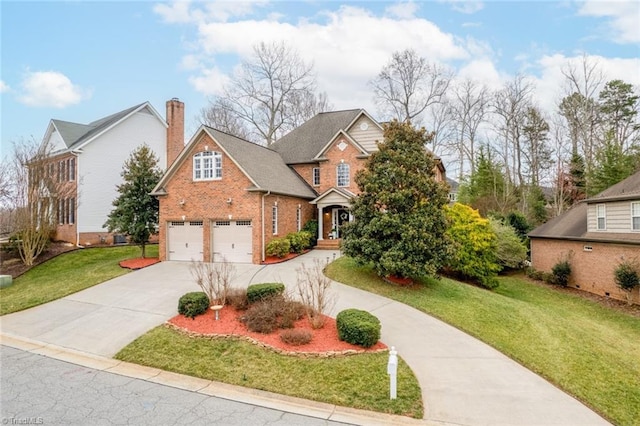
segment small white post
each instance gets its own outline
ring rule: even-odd
[[[387,372],[390,376],[390,399],[395,400],[397,397],[397,368],[398,364],[397,353],[394,346],[392,346],[389,355],[388,365],[387,368]]]

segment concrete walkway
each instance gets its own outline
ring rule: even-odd
[[[382,341],[398,350],[399,354],[412,368],[422,388],[425,410],[425,423],[465,425],[603,425],[608,423],[581,403],[497,351],[453,327],[398,302],[334,282],[332,289],[337,296],[332,315],[346,308],[357,308],[370,311],[380,319],[382,324]],[[18,336],[61,347],[109,358],[135,338],[175,315],[178,299],[184,292],[199,290],[189,275],[189,263],[163,262],[36,308],[0,317],[0,329],[7,338]],[[338,252],[316,250],[287,262],[270,266],[236,265],[235,286],[246,286],[251,283],[281,281],[294,290],[296,281],[296,271],[303,262],[310,266],[314,258],[333,260]]]

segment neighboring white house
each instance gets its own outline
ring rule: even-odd
[[[121,174],[124,163],[135,149],[146,143],[154,152],[159,159],[159,166],[162,170],[166,169],[166,156],[167,124],[149,102],[145,102],[87,124],[82,124],[51,119],[43,139],[43,143],[50,143],[53,148],[51,168],[58,181],[69,182],[72,188],[68,197],[59,201],[57,214],[58,224],[56,239],[82,245],[114,242],[112,237],[103,226],[112,207],[112,202],[119,195],[115,186],[122,182]]]

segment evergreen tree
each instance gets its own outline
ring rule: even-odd
[[[383,143],[379,144],[379,151],[372,154],[365,168],[358,173],[355,179],[361,192],[352,202],[352,210],[355,220],[344,228],[343,251],[360,263],[372,263],[380,276],[391,276],[415,278],[431,275],[436,275],[447,255],[449,244],[445,234],[447,223],[443,207],[447,204],[447,190],[444,183],[435,181],[435,170],[436,162],[432,154],[423,148],[434,137],[423,129],[417,131],[408,123],[400,123],[395,120],[385,126]]]
[[[157,228],[159,216],[159,200],[149,194],[161,178],[162,173],[157,166],[159,160],[148,145],[144,144],[132,153],[129,158],[124,164],[122,173],[123,183],[116,187],[120,194],[113,202],[114,209],[110,213],[104,226],[108,228],[109,232],[117,232],[127,234],[132,242],[141,246],[143,259],[145,255],[145,246]]]
[[[590,176],[589,183],[589,196],[594,195],[619,182],[634,173],[635,169],[635,159],[634,155],[624,153],[623,148],[615,139],[613,130],[608,132],[603,146],[596,155],[597,164],[594,168]]]

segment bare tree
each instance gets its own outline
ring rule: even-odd
[[[244,121],[242,121],[232,108],[232,105],[223,98],[209,100],[209,106],[201,109],[199,119],[200,123],[243,139],[248,139],[250,134]]]
[[[534,186],[539,186],[541,179],[541,174],[551,167],[551,159],[552,151],[548,144],[550,127],[538,108],[532,106],[527,109],[522,129],[523,137],[525,143],[522,152],[527,174],[527,183]]]
[[[328,99],[328,95],[324,92],[317,94],[311,91],[301,91],[293,93],[286,105],[285,115],[288,121],[286,128],[293,129],[301,125],[312,117],[319,113],[331,110],[333,106]]]
[[[579,148],[584,156],[587,174],[591,171],[594,162],[594,158],[600,137],[598,129],[600,125],[598,104],[595,100],[605,81],[605,76],[600,67],[599,63],[584,54],[579,61],[569,61],[561,71],[565,77],[565,97],[560,106],[560,111],[572,129],[572,135],[574,146],[573,154],[578,153]]]
[[[488,111],[488,91],[486,87],[475,81],[468,79],[454,86],[452,93],[451,115],[455,128],[455,138],[452,142],[455,150],[458,156],[460,165],[459,172],[461,179],[465,168],[465,164],[469,164],[471,174],[475,171],[476,159],[476,146],[478,142],[480,126],[485,122]]]
[[[521,75],[517,75],[514,79],[506,84],[504,88],[494,94],[492,109],[497,119],[496,124],[498,132],[502,137],[503,143],[499,151],[502,155],[508,178],[506,184],[522,185],[524,183],[522,151],[522,133],[526,113],[531,104],[531,97],[533,93],[533,85]]]
[[[447,98],[443,97],[440,103],[432,106],[429,110],[427,115],[426,124],[428,129],[433,131],[434,136],[431,142],[431,147],[429,147],[435,155],[442,155],[448,153],[452,141],[455,137],[455,127],[452,117],[451,104]]]
[[[394,52],[388,64],[384,66],[376,78],[370,81],[370,85],[373,89],[376,101],[386,116],[403,121],[412,121],[417,124],[420,120],[420,116],[428,107],[441,101],[449,86],[452,76],[450,71],[434,63],[429,63],[425,58],[421,57],[412,49]]]
[[[316,258],[313,262],[313,266],[307,267],[304,263],[297,271],[297,289],[301,302],[308,307],[308,317],[313,328],[322,328],[324,324],[324,314],[332,307],[335,302],[335,297],[330,292],[331,280],[325,276],[323,271],[326,264]]]
[[[231,287],[231,281],[235,275],[235,266],[224,258],[222,262],[214,263],[208,263],[200,261],[192,261],[190,267],[190,271],[196,283],[208,297],[210,306],[220,305],[225,306],[227,295]]]
[[[267,44],[262,42],[254,47],[253,56],[242,64],[231,80],[231,83],[224,88],[223,94],[211,103],[211,108],[225,111],[213,111],[212,118],[220,117],[226,119],[220,125],[226,132],[237,128],[232,125],[234,116],[243,123],[248,132],[248,140],[264,143],[269,146],[281,136],[292,129],[292,125],[301,119],[293,117],[292,112],[301,113],[294,107],[303,99],[308,99],[309,94],[315,94],[316,82],[312,64],[306,64],[295,50],[283,42]],[[220,127],[217,121],[209,124],[215,127]],[[207,116],[206,112],[202,115]]]
[[[28,266],[33,265],[34,261],[47,247],[56,231],[59,200],[64,200],[72,191],[72,186],[67,182],[62,182],[54,177],[53,158],[53,147],[49,142],[38,143],[34,140],[24,140],[13,143],[13,151],[4,172],[9,182],[3,191],[3,202],[8,213],[13,218],[13,222],[9,226],[11,232],[16,234],[19,239],[18,250],[23,263]]]

